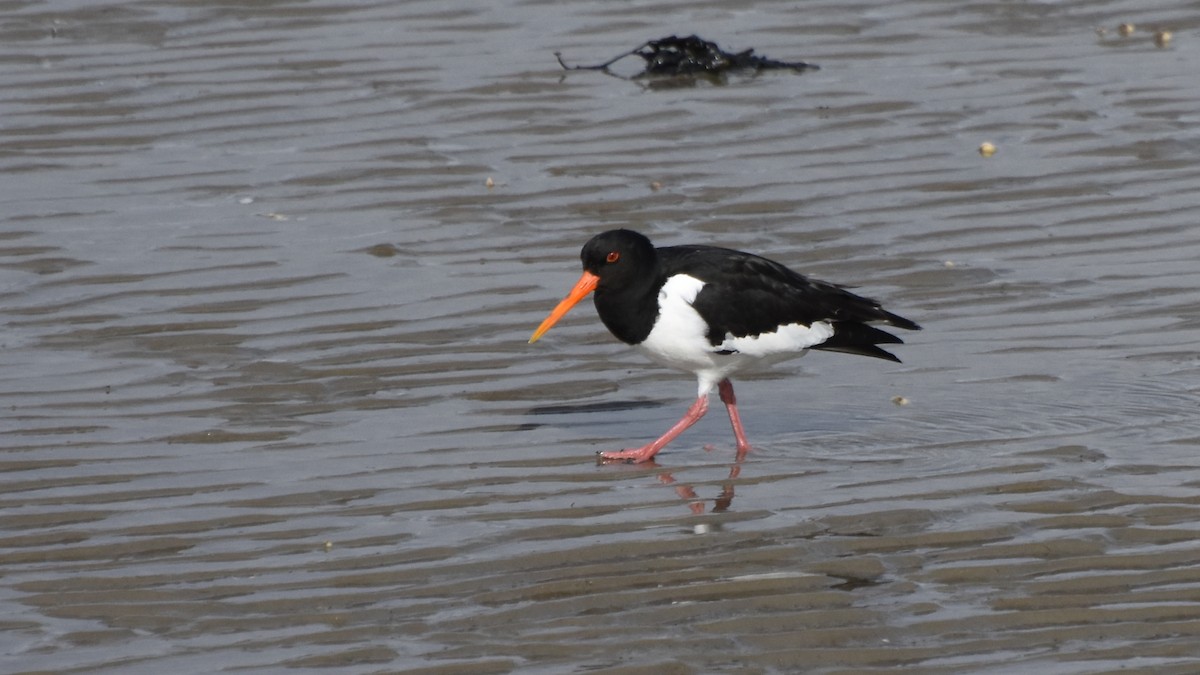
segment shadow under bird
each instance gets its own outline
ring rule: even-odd
[[[877,345],[903,343],[899,337],[868,324],[881,323],[908,330],[921,330],[917,323],[883,309],[877,301],[857,295],[840,286],[807,277],[767,258],[736,250],[697,244],[655,248],[647,237],[628,229],[606,231],[590,239],[580,252],[584,272],[574,287],[533,333],[529,343],[537,341],[575,305],[591,293],[601,321],[620,340],[635,347],[661,365],[693,373],[698,379],[698,397],[680,420],[659,438],[639,448],[598,453],[605,460],[643,462],[651,460],[661,449],[706,414],[710,392],[715,386],[731,420],[739,459],[750,449],[739,415],[730,376],[755,363],[773,363],[802,356],[810,349],[858,354],[899,362],[897,357]]]

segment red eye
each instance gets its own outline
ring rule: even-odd
[[[605,260],[609,263],[614,263],[618,261],[620,257],[620,253],[616,251],[611,251],[613,252],[608,253]]]

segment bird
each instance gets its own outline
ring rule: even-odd
[[[902,338],[869,324],[880,323],[907,330],[921,330],[917,323],[883,309],[878,301],[854,294],[843,286],[807,277],[775,261],[748,252],[707,245],[654,246],[646,236],[630,229],[614,229],[595,235],[581,249],[583,272],[577,283],[533,333],[528,343],[534,343],[590,293],[600,319],[615,337],[639,350],[657,364],[695,374],[698,386],[697,398],[680,420],[658,438],[638,448],[598,452],[602,461],[646,462],[705,415],[714,386],[726,409],[733,429],[739,461],[750,450],[730,377],[756,363],[769,364],[802,356],[811,350],[849,353],[900,362],[899,358],[877,345],[902,344]]]

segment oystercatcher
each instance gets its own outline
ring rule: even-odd
[[[805,277],[776,262],[747,252],[704,245],[686,245],[655,248],[647,237],[631,230],[619,229],[600,233],[587,242],[580,253],[584,272],[572,290],[535,330],[528,342],[535,342],[580,301],[594,290],[594,304],[603,323],[619,339],[642,350],[652,361],[697,375],[699,396],[682,418],[662,436],[640,448],[598,453],[603,459],[646,462],[707,412],[709,394],[715,385],[732,423],[739,458],[749,450],[729,376],[755,362],[772,363],[801,356],[811,349],[863,355],[899,362],[897,357],[876,345],[902,343],[901,338],[867,324],[875,321],[909,330],[921,329],[915,322],[884,310],[878,302],[854,294],[838,285]]]

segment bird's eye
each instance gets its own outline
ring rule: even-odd
[[[618,261],[620,257],[620,253],[616,251],[612,251],[607,254],[606,259],[607,263],[614,263]]]

